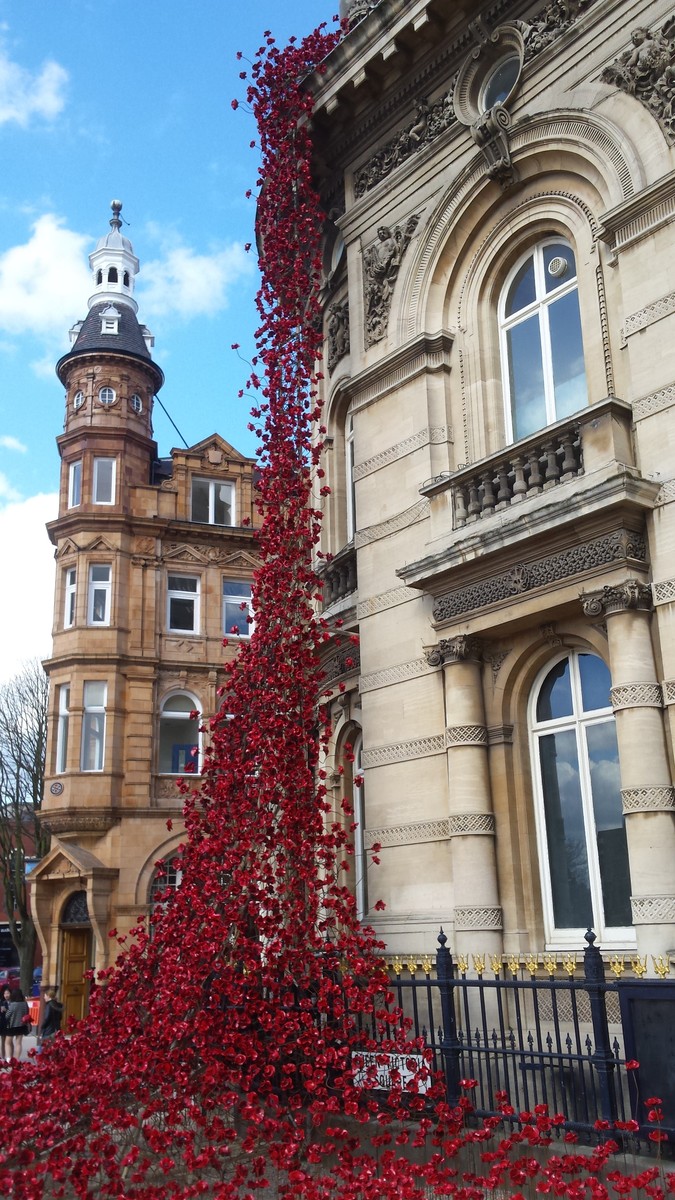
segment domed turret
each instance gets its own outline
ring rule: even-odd
[[[133,252],[131,241],[122,235],[121,230],[122,221],[120,217],[122,202],[114,199],[111,203],[113,215],[110,221],[111,232],[100,238],[95,249],[88,258],[94,279],[95,289],[88,301],[89,309],[106,301],[113,304],[126,304],[136,312],[138,306],[133,297],[134,280],[139,268],[139,263]]]

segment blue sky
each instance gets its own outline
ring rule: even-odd
[[[0,591],[0,680],[13,672],[22,658],[49,652],[52,602],[51,551],[43,522],[55,514],[59,459],[54,440],[63,425],[63,395],[53,364],[68,348],[68,328],[86,315],[90,284],[87,255],[108,226],[111,198],[123,200],[124,230],[142,264],[136,287],[140,318],[156,336],[154,356],[167,377],[160,397],[190,445],[216,429],[245,454],[255,453],[246,402],[236,398],[248,370],[229,347],[236,341],[250,358],[255,320],[256,262],[242,247],[253,239],[254,201],[244,195],[255,183],[257,159],[249,144],[256,135],[251,115],[231,109],[231,99],[245,96],[236,51],[252,58],[268,28],[282,45],[293,34],[301,36],[337,11],[337,0],[196,0],[187,8],[176,0],[57,0],[0,0],[0,521],[0,546],[5,564],[16,563],[13,586]],[[157,406],[154,433],[164,455],[179,439]]]

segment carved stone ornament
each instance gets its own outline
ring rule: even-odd
[[[350,347],[349,312],[348,300],[341,302],[334,302],[329,306],[327,328],[327,363],[329,372],[333,371],[339,362],[349,353]]]
[[[372,9],[377,6],[380,0],[341,0],[340,9],[340,15],[348,20],[350,30],[352,29],[366,17]]]
[[[404,226],[396,226],[392,229],[382,225],[378,230],[377,241],[363,252],[365,314],[365,344],[366,348],[382,340],[386,334],[394,287],[399,273],[401,261],[419,221],[419,215],[412,215]]]
[[[640,26],[631,32],[632,46],[602,72],[601,78],[603,82],[612,84],[641,102],[657,120],[669,139],[675,143],[675,17],[670,17],[661,28],[653,31]]]
[[[393,138],[377,151],[375,155],[356,171],[354,181],[355,192],[357,199],[375,186],[422,147],[432,142],[444,131],[457,123],[454,98],[457,73],[448,80],[448,90],[432,102],[420,96],[414,100],[413,113],[403,129]],[[595,0],[551,0],[536,15],[526,21],[513,22],[512,27],[517,28],[522,44],[522,58],[525,63],[546,48],[567,30],[581,14],[591,7]],[[487,34],[482,21],[471,22],[472,31],[477,42],[482,46],[488,45],[495,34]],[[367,5],[357,0],[358,9]],[[471,125],[474,118],[466,123]]]
[[[507,132],[511,124],[511,116],[503,106],[496,106],[481,115],[470,129],[472,138],[482,153],[487,165],[487,175],[505,187],[513,183],[516,177],[512,162]]]
[[[652,607],[652,592],[650,586],[643,583],[636,579],[630,579],[617,585],[608,585],[598,590],[586,593],[582,593],[580,597],[584,614],[588,617],[595,617],[606,616],[631,609],[649,611]]]
[[[648,924],[675,923],[675,896],[665,895],[657,896],[631,897],[632,919],[634,925]]]
[[[454,921],[456,931],[491,930],[500,931],[503,926],[501,907],[484,906],[476,907],[463,906],[455,908]]]
[[[427,663],[431,666],[440,666],[452,663],[468,661],[482,662],[482,643],[478,638],[468,635],[460,635],[454,638],[442,639],[435,646],[424,649]]]

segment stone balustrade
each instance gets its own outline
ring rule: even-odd
[[[357,567],[356,552],[352,544],[342,550],[322,569],[321,574],[323,585],[323,606],[324,610],[340,600],[357,591]]]
[[[571,422],[560,429],[544,431],[534,438],[520,442],[501,453],[463,470],[453,473],[451,480],[454,520],[454,527],[458,529],[566,482],[583,473],[583,442],[579,422]]]

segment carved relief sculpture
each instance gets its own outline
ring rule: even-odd
[[[631,33],[632,46],[602,72],[601,78],[603,82],[612,84],[637,99],[649,109],[671,141],[675,141],[675,17],[671,17],[658,31],[652,32],[642,27],[637,28]]]
[[[330,305],[327,329],[327,363],[329,372],[333,371],[337,364],[348,354],[350,347],[349,312],[348,300],[341,302],[335,302]]]
[[[365,312],[365,344],[366,348],[380,341],[386,334],[394,287],[399,272],[401,261],[419,221],[419,216],[413,214],[403,226],[397,226],[392,229],[386,226],[379,227],[377,241],[363,252]]]
[[[424,97],[415,98],[412,119],[398,135],[387,143],[363,166],[356,171],[354,182],[355,194],[357,198],[363,195],[421,147],[433,141],[439,134],[452,125],[455,119],[452,97],[454,78],[449,89],[439,100],[431,104]]]

